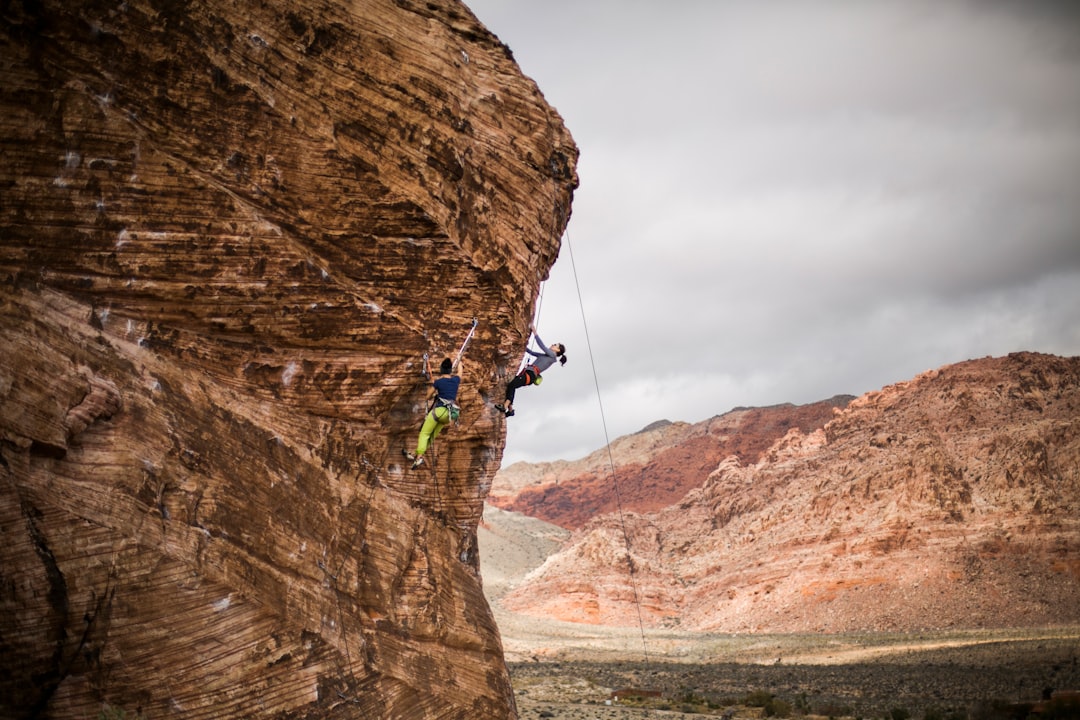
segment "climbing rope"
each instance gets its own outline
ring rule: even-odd
[[[543,302],[544,292],[546,281],[541,281],[537,302],[537,306],[533,320],[533,328],[538,324],[541,312]]]
[[[459,363],[466,349],[474,334],[478,324],[478,319],[474,317],[472,321],[471,327],[462,345],[458,351],[453,362],[455,366]]]
[[[426,461],[431,471],[431,475],[438,503],[438,507],[442,508],[446,507],[438,482],[438,458],[436,438],[434,434],[429,439],[427,448]],[[476,332],[479,323],[478,318],[474,317],[471,322],[470,329],[452,361],[452,367],[457,368],[463,357],[465,352]],[[425,419],[438,406],[439,400],[437,396],[432,398],[431,402],[427,407],[424,415]],[[424,375],[430,382],[431,376],[429,361],[429,353],[424,353]],[[457,425],[456,417],[449,416],[446,425]]]
[[[641,638],[645,663],[648,664],[649,659],[635,570],[629,537],[626,527],[617,477],[600,389],[594,356],[592,349],[577,270],[568,230],[564,235],[571,262],[571,266],[578,298],[586,341],[601,417],[608,460],[627,557],[630,577]]]
[[[544,288],[546,281],[541,281],[537,302],[537,306],[534,315],[531,327],[535,329],[538,325],[543,301]],[[520,374],[525,368],[529,364],[530,356],[529,352],[524,352],[516,374]]]
[[[551,219],[551,239],[555,240],[559,235],[558,220],[560,205],[558,201],[559,173],[556,161],[552,156],[551,163],[552,193],[553,197]],[[533,315],[531,327],[535,329],[539,324],[546,280],[541,280],[539,287],[535,310]],[[529,363],[530,353],[524,352],[516,374],[520,374]]]

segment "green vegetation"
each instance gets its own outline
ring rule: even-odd
[[[759,690],[748,694],[743,700],[744,705],[752,707],[761,707],[765,717],[787,718],[792,715],[792,705],[784,700],[780,700],[770,693]]]
[[[813,710],[813,714],[830,718],[840,718],[855,717],[854,709],[851,706],[830,702],[815,706]],[[811,714],[809,711],[799,710],[800,714]]]

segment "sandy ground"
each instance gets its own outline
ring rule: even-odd
[[[773,711],[788,708],[793,716],[892,718],[894,708],[912,719],[991,720],[992,708],[1009,703],[1038,700],[1051,690],[1080,690],[1080,627],[843,635],[727,635],[605,627],[538,619],[507,612],[498,601],[563,542],[566,532],[531,518],[488,508],[479,536],[485,590],[498,622],[521,720],[620,720],[704,716],[735,718],[763,718],[762,699],[774,697]],[[639,702],[628,700],[624,691],[617,701],[612,695],[625,688],[657,694]]]
[[[646,662],[640,652],[616,659],[605,649],[596,660],[588,648],[567,648],[552,659],[511,662],[510,666],[521,719],[612,720],[700,715],[755,718],[763,716],[763,708],[748,705],[747,700],[773,697],[794,714],[872,718],[889,717],[898,708],[915,720],[926,717],[989,718],[993,708],[1020,701],[1036,701],[1051,690],[1080,689],[1080,627],[1054,630],[875,636],[769,636],[712,638],[680,659],[653,652]],[[613,692],[625,688],[660,694],[634,706],[611,699]]]
[[[793,716],[888,718],[896,707],[913,719],[995,718],[989,709],[1013,702],[1037,701],[1049,690],[1080,690],[1080,627],[849,635],[717,635],[603,627],[540,620],[506,612],[493,602],[522,719],[607,720],[701,716],[761,718],[763,707],[746,705],[747,695],[773,696],[791,709]],[[621,688],[651,691],[661,696],[631,705],[611,698]]]

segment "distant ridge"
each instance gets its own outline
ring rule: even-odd
[[[781,404],[760,408],[738,408],[696,424],[659,420],[630,435],[618,438],[611,445],[624,511],[652,512],[679,501],[689,490],[700,487],[721,460],[732,455],[744,463],[753,463],[775,442],[794,428],[809,434],[833,418],[836,411],[846,406],[855,396],[841,395],[806,405]],[[488,501],[490,505],[538,518],[571,530],[597,516],[617,509],[606,448],[578,461],[535,464],[518,463],[497,473]]]
[[[636,625],[640,609],[647,626],[722,632],[834,632],[1066,626],[1080,624],[1080,358],[1018,353],[949,365],[854,399],[825,426],[806,432],[794,427],[752,462],[728,454],[699,488],[692,489],[677,503],[649,513],[603,514],[576,530],[569,541],[500,602],[510,612],[555,620],[630,627]],[[683,426],[677,439],[687,466],[694,466],[691,426]],[[669,448],[656,445],[638,460],[645,469]],[[628,534],[636,586],[631,587],[624,531]],[[730,421],[748,411],[734,411],[722,417]],[[716,418],[701,425],[716,431]]]

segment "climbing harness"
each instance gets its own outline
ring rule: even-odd
[[[460,407],[454,402],[437,396],[430,411],[431,413],[441,408],[445,408],[449,411],[442,417],[446,419],[440,419],[438,414],[433,415],[438,423],[446,425],[452,422],[457,422],[460,416]]]
[[[433,458],[435,454],[434,445],[435,436],[440,432],[442,427],[457,423],[461,414],[461,409],[455,400],[445,398],[438,394],[440,380],[434,380],[436,392],[424,414],[424,424],[421,429],[420,437],[423,442],[423,449],[417,457],[410,453],[407,448],[402,448],[402,454],[413,462],[412,469],[416,469],[424,462],[423,453],[430,444]],[[468,332],[452,363],[452,368],[456,368],[460,362],[468,345],[475,333],[478,323],[478,319],[474,317]],[[423,357],[423,374],[431,382],[431,374],[429,362],[430,355],[426,352]],[[436,423],[435,427],[428,426],[428,416]],[[432,461],[432,472],[436,469]]]
[[[449,400],[436,396],[433,404],[432,411],[442,408],[446,408],[445,420],[440,420],[437,414],[435,416],[437,421],[443,424],[456,423],[460,417],[461,409],[459,405],[454,401]],[[471,327],[456,356],[452,364],[456,367],[460,361],[467,347],[473,336],[478,325],[478,318],[473,318]]]

